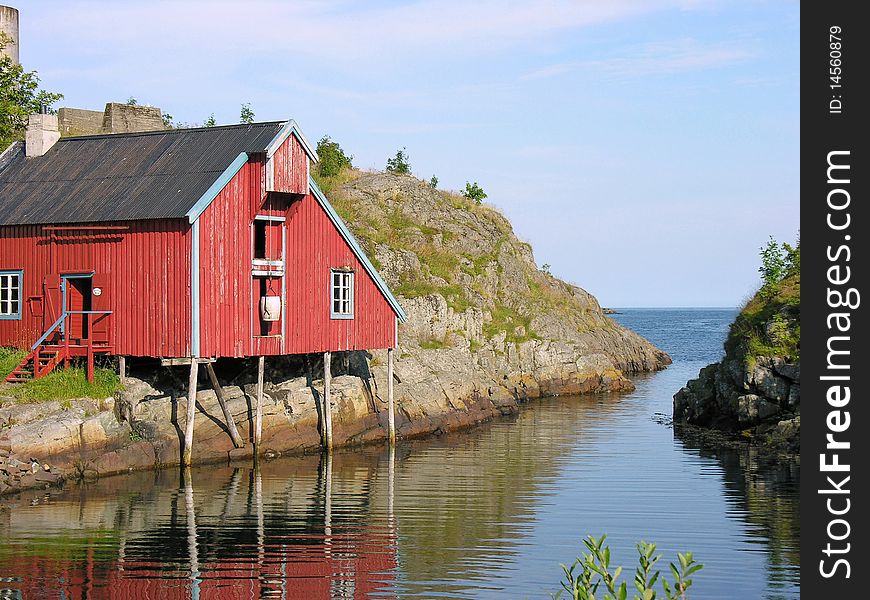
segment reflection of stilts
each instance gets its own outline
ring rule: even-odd
[[[395,480],[395,446],[390,446],[389,450],[388,469],[388,521],[390,534],[392,535],[394,531],[394,502]]]
[[[198,600],[200,596],[200,569],[198,555],[197,531],[192,481],[191,470],[187,467],[183,473],[183,478],[185,494],[185,510],[187,523],[188,543],[188,552],[190,568],[191,592],[191,600]]]
[[[254,470],[254,498],[256,507],[257,527],[257,570],[259,582],[259,588],[262,592],[265,588],[266,581],[264,575],[265,549],[265,538],[264,515],[262,484],[262,476],[258,463]]]
[[[333,460],[332,453],[328,452],[322,455],[323,465],[322,471],[324,479],[324,543],[325,553],[328,559],[332,552],[332,462]]]
[[[235,501],[239,489],[241,477],[241,471],[239,468],[235,468],[227,486],[227,494],[226,496],[223,510],[221,514],[221,525],[222,525],[229,513]]]

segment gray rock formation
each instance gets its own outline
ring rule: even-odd
[[[799,452],[800,402],[800,363],[787,363],[781,357],[758,357],[749,363],[730,358],[710,365],[701,370],[697,379],[691,380],[674,397],[674,421],[733,432],[745,431],[757,439],[790,452]]]

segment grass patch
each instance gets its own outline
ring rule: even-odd
[[[87,382],[85,369],[76,367],[66,369],[59,369],[39,379],[20,384],[11,389],[10,393],[21,402],[37,402],[55,400],[68,400],[76,398],[93,398],[97,399],[109,397],[122,387],[117,373],[112,369],[96,368],[94,374],[94,384]]]
[[[0,380],[3,380],[24,358],[28,354],[24,351],[16,348],[0,347]]]
[[[344,167],[338,174],[331,176],[320,176],[319,169],[311,168],[311,174],[321,191],[328,196],[333,190],[357,179],[362,176],[362,172],[356,169]]]
[[[483,325],[483,332],[488,338],[492,338],[502,332],[506,333],[506,342],[521,343],[533,339],[540,339],[540,337],[531,330],[530,325],[531,318],[521,316],[512,308],[498,303],[492,311],[492,321]],[[525,335],[516,334],[516,329],[521,326],[525,329]]]
[[[440,292],[440,288],[426,281],[402,281],[394,290],[396,294],[400,295],[407,298],[414,298],[434,294]]]
[[[759,356],[783,356],[793,360],[800,360],[800,274],[796,273],[787,277],[768,289],[759,291],[749,300],[731,325],[725,345],[726,354],[750,361]]]
[[[458,285],[449,285],[438,291],[445,297],[445,298],[449,307],[456,313],[462,313],[473,306],[462,287]]]
[[[427,245],[417,251],[417,255],[421,263],[427,266],[431,274],[447,281],[452,280],[459,263],[458,257],[453,253],[437,249],[432,246]]]
[[[433,350],[444,349],[450,347],[450,344],[444,339],[440,339],[434,338],[432,339],[424,340],[420,342],[420,348],[427,350]]]

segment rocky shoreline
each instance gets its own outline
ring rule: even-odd
[[[186,410],[182,373],[163,368],[150,370],[142,379],[129,377],[117,398],[23,405],[11,403],[0,407],[0,494],[64,483],[65,479],[88,479],[137,470],[179,466]],[[548,342],[533,341],[499,354],[480,350],[472,355],[468,348],[401,351],[396,363],[397,431],[400,438],[412,438],[466,428],[516,411],[529,399],[571,394],[631,391],[635,387],[603,353],[577,357],[572,348]],[[275,358],[268,369],[264,398],[262,454],[267,457],[320,452],[320,407],[323,381],[308,374],[297,377],[300,367]],[[369,358],[363,353],[346,353],[335,358],[331,388],[333,409],[334,445],[343,448],[386,441],[387,431],[385,359],[377,352]],[[239,361],[217,368],[228,404],[246,447],[234,449],[213,389],[198,390],[193,451],[194,465],[253,458],[251,428],[255,390],[253,363]],[[536,364],[536,369],[511,371],[502,360],[517,364]],[[322,374],[322,365],[311,358],[303,371]],[[629,365],[644,363],[638,354],[630,352],[622,361]],[[648,367],[663,368],[668,362],[660,358]]]
[[[731,359],[709,365],[701,370],[698,377],[688,382],[674,397],[674,421],[726,432],[740,434],[772,449],[790,453],[799,453],[800,411],[800,363],[790,363],[781,357],[759,357],[749,362]]]

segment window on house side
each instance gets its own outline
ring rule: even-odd
[[[333,270],[331,272],[331,318],[336,319],[352,319],[354,314],[354,272]]]
[[[22,271],[0,271],[0,319],[21,319],[21,291]]]

